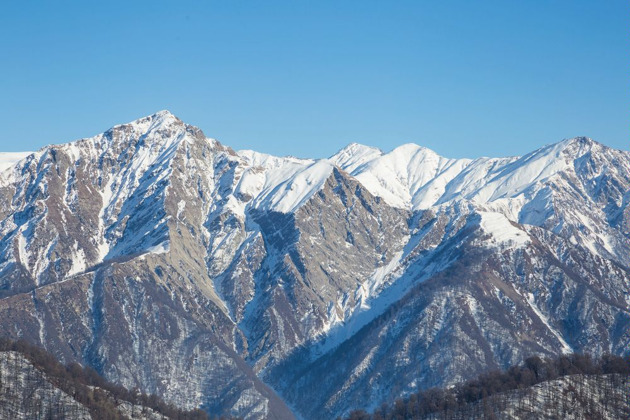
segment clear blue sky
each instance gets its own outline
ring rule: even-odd
[[[4,1],[0,9],[0,151],[29,150],[94,135],[116,124],[166,109],[234,149],[250,148],[270,153],[326,158],[351,141],[388,149],[413,141],[448,157],[516,155],[564,138],[586,135],[615,148],[628,149],[630,95],[630,3],[624,0],[543,0],[321,1],[132,1],[121,2]]]

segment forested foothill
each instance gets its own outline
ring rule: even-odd
[[[119,385],[114,384],[101,377],[94,369],[74,363],[63,365],[52,355],[43,349],[22,340],[17,341],[0,338],[0,352],[16,352],[22,354],[37,369],[43,373],[48,381],[88,409],[92,418],[96,420],[121,420],[126,418],[117,407],[123,402],[127,402],[148,412],[150,410],[169,419],[180,420],[207,420],[214,419],[227,420],[227,417],[211,417],[205,412],[199,409],[188,411],[182,410],[165,402],[155,395],[148,395],[138,390],[129,390]],[[0,378],[0,387],[8,387],[12,386],[10,377]]]
[[[511,367],[504,371],[492,371],[455,386],[443,389],[434,388],[418,392],[397,400],[391,404],[384,404],[371,413],[361,410],[352,411],[346,419],[353,420],[446,419],[451,420],[477,418],[491,419],[506,418],[545,418],[546,411],[556,418],[579,418],[602,419],[614,418],[610,413],[624,416],[616,418],[630,418],[630,357],[607,355],[597,358],[581,354],[571,354],[552,359],[534,356],[525,360],[523,364]]]

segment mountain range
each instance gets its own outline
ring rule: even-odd
[[[405,144],[389,152],[353,143],[326,160],[278,157],[252,151],[233,151],[165,110],[127,124],[118,125],[97,136],[22,154],[0,154],[0,335],[38,343],[61,360],[90,366],[110,381],[158,395],[184,409],[201,408],[209,412],[249,418],[337,418],[359,408],[368,410],[420,389],[454,384],[489,370],[515,365],[531,355],[552,356],[572,352],[630,355],[630,152],[612,149],[583,136],[548,145],[518,158],[448,159],[416,144]]]

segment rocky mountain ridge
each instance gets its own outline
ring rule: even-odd
[[[286,418],[294,413],[305,418],[335,418],[370,400],[376,405],[418,389],[454,383],[488,369],[515,364],[532,354],[552,355],[573,351],[628,354],[630,346],[630,153],[609,148],[586,138],[569,139],[516,158],[447,159],[417,145],[404,145],[388,153],[354,143],[326,160],[275,157],[251,151],[236,152],[164,111],[77,142],[47,147],[9,166],[0,175],[0,334],[39,343],[64,360],[86,363],[114,382],[156,393],[184,408],[200,407],[248,418]]]

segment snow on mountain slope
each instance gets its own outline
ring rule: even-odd
[[[624,202],[597,204],[588,199],[583,207],[565,206],[559,198],[573,193],[585,197],[594,194],[604,199],[597,187],[608,176],[618,176],[615,167],[588,157],[604,155],[609,159],[628,160],[626,155],[600,145],[589,139],[577,138],[547,146],[519,158],[446,159],[418,145],[406,144],[385,154],[378,149],[353,143],[328,159],[319,160],[278,157],[252,151],[242,151],[237,154],[222,153],[234,169],[216,185],[217,179],[211,176],[197,188],[218,189],[213,201],[208,203],[211,214],[221,214],[228,210],[244,221],[248,209],[293,213],[320,191],[336,165],[353,175],[368,191],[395,207],[418,211],[463,199],[472,202],[484,216],[482,227],[500,239],[503,235],[496,230],[499,225],[511,231],[509,221],[547,227],[565,235],[596,253],[621,257],[630,247],[611,232],[607,220],[613,217],[609,212],[622,208]],[[218,153],[223,146],[184,124],[166,110],[149,117],[114,127],[104,134],[72,143],[42,149],[23,164],[32,168],[36,163],[38,172],[50,170],[61,155],[76,166],[86,163],[99,169],[81,169],[91,173],[92,187],[102,197],[93,228],[97,231],[86,236],[91,246],[80,240],[69,247],[73,262],[66,275],[75,274],[104,260],[136,253],[166,251],[169,245],[168,220],[164,211],[156,213],[156,208],[163,208],[170,186],[172,161],[179,146],[201,142]],[[38,277],[48,268],[48,259],[32,253],[28,235],[33,233],[29,223],[15,225],[10,223],[2,230],[17,238],[18,247],[6,249],[9,256],[16,254],[26,267]],[[244,236],[228,231],[217,231],[211,238],[210,254],[218,273],[231,261]],[[77,170],[69,168],[63,181],[66,191],[58,213],[61,220],[71,220],[78,195]],[[46,182],[35,185],[36,176],[25,189],[47,191]],[[52,244],[40,252],[50,253],[60,240],[54,234],[47,239]],[[3,183],[14,181],[23,184],[15,173],[5,172]],[[214,159],[207,157],[205,164],[211,172]],[[566,226],[583,226],[580,233]],[[507,224],[496,224],[504,218]],[[51,216],[44,212],[43,219]]]
[[[413,144],[404,144],[385,154],[356,145],[352,145],[333,156],[329,160],[340,164],[342,168],[358,179],[372,194],[382,197],[392,206],[414,210],[431,207],[443,193],[445,185],[465,167],[471,161],[467,159],[447,159],[426,148]],[[355,159],[350,159],[346,156],[353,151],[359,151],[358,163]]]
[[[447,184],[443,195],[435,204],[441,204],[462,198],[471,200],[473,195],[481,188],[483,188],[489,180],[494,178],[504,167],[519,158],[516,157],[510,158],[490,158],[483,157],[474,160],[468,165]]]
[[[25,158],[31,154],[31,152],[4,152],[0,154],[0,172],[2,172],[9,168],[13,166],[19,161]]]
[[[514,226],[505,216],[500,213],[494,212],[482,212],[479,212],[481,219],[480,225],[484,231],[490,234],[493,240],[499,243],[506,243],[515,248],[524,246],[530,241],[526,232]]]
[[[514,198],[524,193],[533,186],[542,184],[556,174],[572,169],[574,159],[584,154],[593,143],[592,140],[585,140],[584,145],[576,150],[571,149],[571,145],[581,141],[578,139],[572,139],[545,146],[535,151],[521,157],[498,159],[481,158],[476,160],[449,184],[440,203],[463,197],[478,203],[488,203],[504,198]]]
[[[248,197],[254,197],[251,206],[258,209],[286,213],[292,213],[303,204],[316,192],[321,189],[325,181],[331,174],[334,166],[326,160],[315,161],[288,157],[277,157],[251,151],[240,151],[239,154],[250,167],[245,170],[239,184],[236,188],[236,193]]]
[[[328,159],[319,160],[278,157],[252,151],[243,151],[226,157],[235,168],[216,185],[212,176],[200,188],[218,188],[211,214],[221,214],[228,210],[245,221],[247,209],[293,213],[318,192],[331,175],[335,165],[348,172],[369,191],[395,207],[418,211],[460,200],[471,201],[484,216],[482,227],[500,237],[495,228],[500,220],[543,226],[561,232],[597,253],[621,256],[629,247],[611,233],[607,220],[613,217],[610,212],[623,207],[623,200],[599,205],[588,199],[582,209],[563,205],[557,194],[598,195],[602,201],[602,192],[596,188],[606,177],[618,175],[614,166],[594,161],[592,155],[627,161],[627,156],[600,145],[589,139],[577,138],[547,146],[521,157],[505,158],[447,159],[428,149],[412,144],[403,145],[386,154],[376,148],[353,143]],[[38,172],[51,170],[60,155],[76,166],[88,163],[97,169],[81,169],[91,173],[92,188],[100,194],[101,202],[94,225],[97,231],[86,237],[95,249],[80,240],[70,247],[73,262],[66,274],[75,274],[101,261],[135,253],[167,251],[169,243],[167,218],[157,219],[156,207],[162,208],[170,187],[171,163],[180,145],[201,142],[218,151],[223,146],[187,126],[167,111],[114,127],[104,134],[72,143],[45,148],[30,157],[22,165],[32,169],[36,163]],[[29,235],[33,233],[30,223],[18,224],[8,223],[2,230],[17,239],[18,247],[6,249],[9,255],[17,254],[26,267],[38,277],[47,267],[47,258],[32,254]],[[211,254],[214,261],[224,261],[215,268],[222,271],[243,239],[241,235],[218,231],[211,241]],[[61,220],[70,220],[78,195],[77,170],[69,168],[62,181],[66,190],[59,212]],[[37,184],[38,177],[20,180],[15,173],[4,172],[2,183],[19,182],[25,190],[44,192],[48,188],[47,181]],[[60,239],[48,234],[51,246],[41,252],[51,252]],[[6,163],[29,154],[4,154]],[[568,226],[583,226],[581,233],[566,230]],[[617,221],[625,216],[617,211]],[[228,243],[231,251],[223,252]],[[212,165],[213,159],[207,159],[207,165]]]
[[[385,199],[391,205],[412,210],[420,210],[451,201],[463,198],[479,203],[489,203],[505,198],[515,198],[523,194],[534,185],[541,185],[547,180],[561,172],[573,171],[575,160],[588,154],[593,147],[601,151],[608,149],[588,139],[584,138],[574,138],[543,147],[522,157],[501,158],[453,159],[444,158],[430,150],[414,144],[400,146],[388,153],[383,153],[379,150],[354,143],[343,149],[329,159],[332,162],[356,177],[370,192]]]

